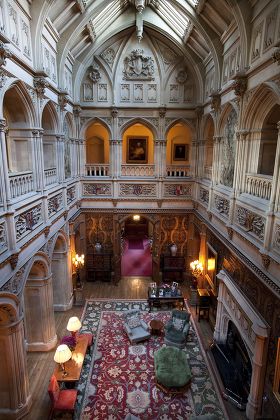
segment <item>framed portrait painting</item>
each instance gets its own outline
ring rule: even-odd
[[[128,137],[127,140],[127,156],[126,163],[141,164],[146,164],[148,161],[148,148],[147,150],[148,142],[148,138],[139,136],[137,137]]]
[[[189,145],[187,144],[173,144],[173,161],[184,161],[188,160],[189,150]]]
[[[206,245],[206,272],[205,276],[209,284],[214,292],[216,291],[216,283],[217,263],[217,253],[213,247],[207,242]]]

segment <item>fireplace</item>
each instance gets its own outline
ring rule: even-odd
[[[230,277],[223,269],[217,275],[219,282],[218,304],[216,321],[214,333],[214,345],[212,349],[213,355],[219,371],[219,364],[223,365],[220,369],[220,373],[221,379],[224,385],[224,395],[242,409],[246,409],[246,415],[248,419],[253,420],[260,414],[263,394],[264,377],[265,373],[269,332],[269,327],[256,311],[243,293],[239,290]]]

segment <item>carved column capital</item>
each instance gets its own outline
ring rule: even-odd
[[[280,48],[278,48],[273,52],[272,56],[273,62],[278,63],[276,64],[280,65]]]
[[[247,76],[243,74],[239,74],[234,77],[234,81],[232,85],[233,89],[236,96],[241,97],[243,96],[247,88]]]
[[[11,57],[12,55],[11,51],[6,46],[1,40],[0,42],[0,67],[5,66],[6,64],[6,59]]]
[[[118,116],[118,112],[119,112],[117,108],[118,107],[112,107],[111,110],[111,115],[114,119],[115,118]]]
[[[271,260],[272,259],[268,256],[270,255],[265,254],[260,252],[260,253],[262,260],[262,264],[265,269],[268,270]]]
[[[67,92],[60,92],[58,96],[58,103],[60,107],[60,108],[62,111],[65,110],[67,104],[69,100],[69,98]]]
[[[163,118],[166,116],[166,107],[164,106],[165,107],[160,107],[159,110],[159,115],[162,119]]]
[[[45,90],[49,85],[49,84],[45,77],[41,75],[39,76],[35,76],[33,81],[34,87],[36,91],[39,98],[42,99],[44,98]]]
[[[74,105],[73,109],[73,113],[76,118],[78,118],[80,115],[82,111],[82,109],[80,105]]]
[[[17,253],[13,253],[9,258],[9,262],[11,266],[12,269],[14,270],[16,268],[18,261],[19,256],[19,252],[15,252]]]
[[[221,97],[219,93],[218,92],[214,92],[210,95],[211,103],[211,108],[216,114],[219,111],[221,103]]]

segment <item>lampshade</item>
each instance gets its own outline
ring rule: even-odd
[[[73,332],[74,332],[78,331],[81,327],[81,323],[78,317],[71,317],[68,322],[67,327],[66,327],[68,331]]]
[[[54,357],[54,361],[61,364],[62,363],[64,363],[71,359],[72,355],[72,353],[68,346],[66,344],[62,344],[57,347]]]

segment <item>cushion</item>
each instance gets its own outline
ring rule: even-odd
[[[139,318],[137,317],[130,317],[127,321],[128,326],[132,329],[137,327],[140,326],[141,326],[141,322]]]
[[[175,347],[168,347],[163,347],[156,351],[154,355],[155,369],[155,374],[157,379],[159,383],[167,387],[181,387],[185,385],[190,381],[191,377],[191,372],[188,364],[187,359],[185,352]]]
[[[174,329],[178,331],[183,331],[184,325],[185,324],[185,320],[184,319],[180,319],[176,317],[172,317],[174,318],[172,320]]]

